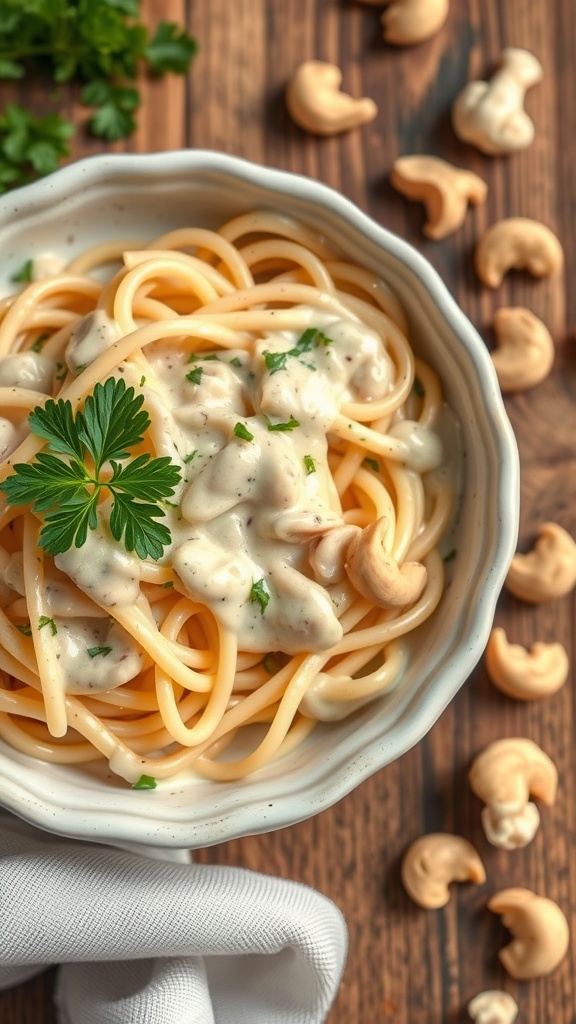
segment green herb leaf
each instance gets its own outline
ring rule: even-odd
[[[85,402],[84,410],[73,415],[71,402],[48,400],[44,407],[36,407],[28,418],[33,433],[48,442],[49,451],[41,451],[33,464],[16,464],[14,471],[0,486],[11,505],[32,504],[35,512],[47,512],[40,535],[39,545],[53,555],[64,552],[72,546],[83,547],[89,530],[98,526],[97,508],[101,489],[106,488],[113,498],[109,523],[112,536],[140,557],[158,559],[171,539],[168,527],[155,521],[165,516],[164,510],[156,503],[172,496],[180,478],[180,468],[165,457],[153,459],[146,453],[130,459],[130,449],[140,443],[150,423],[148,414],[141,409],[143,397],[126,386],[123,379],[110,378],[103,384],[97,384]],[[101,476],[102,468],[109,465],[113,473]],[[88,452],[93,463],[93,469],[85,463]]]
[[[9,188],[26,184],[36,177],[50,173],[56,169],[61,158],[69,154],[67,142],[74,132],[74,124],[57,114],[38,118],[17,104],[8,104],[0,118],[0,193]],[[0,60],[2,45],[0,36]],[[16,280],[27,280],[31,278],[18,278]]]
[[[106,657],[111,652],[113,648],[110,646],[96,646],[92,647],[86,648],[88,654],[91,659],[100,656]]]
[[[303,460],[307,475],[309,475],[316,472],[316,467],[315,460],[309,455],[304,455]]]
[[[53,618],[44,615],[39,618],[38,627],[39,631],[43,628],[48,625],[50,626],[51,635],[53,636],[57,635],[58,630],[55,622]]]
[[[300,426],[300,422],[292,417],[288,421],[275,424],[268,422],[267,427],[268,431],[290,431],[295,428]]]
[[[425,394],[424,388],[418,377],[414,377],[413,389],[418,398],[423,398]]]
[[[321,345],[326,346],[333,344],[333,340],[317,328],[311,327],[306,330],[297,341],[296,348],[299,353],[310,351],[315,346]]]
[[[376,472],[380,472],[380,466],[377,460],[372,458],[368,457],[364,459],[362,464],[370,468]]]
[[[237,422],[234,427],[233,434],[237,437],[246,441],[250,442],[253,440],[254,436],[248,429],[245,425],[240,422]]]
[[[31,637],[32,633],[31,626],[29,622],[25,624],[17,624],[16,628],[26,637]]]
[[[135,790],[152,790],[157,787],[157,783],[155,778],[147,775],[143,775],[133,784],[132,788]]]
[[[270,600],[270,594],[264,578],[261,579],[253,583],[250,592],[250,598],[251,602],[259,602],[261,614],[263,614]]]
[[[185,456],[183,460],[184,464],[187,464],[193,461],[194,459],[198,454],[198,450],[193,450],[193,451],[189,453]]]
[[[30,351],[33,351],[37,353],[40,353],[46,341],[49,339],[50,335],[48,334],[41,334],[30,347]]]
[[[456,549],[452,549],[451,551],[446,554],[443,558],[443,563],[448,563],[455,559],[457,555],[457,551]]]
[[[162,21],[158,25],[155,34],[146,47],[144,54],[149,64],[152,73],[161,75],[167,72],[173,72],[179,74],[186,74],[191,60],[196,53],[198,48],[196,41],[181,27],[175,23]]]
[[[291,350],[273,353],[266,351],[263,353],[266,367],[271,374],[275,373],[286,368],[287,359],[291,354]]]
[[[24,262],[20,268],[11,276],[11,281],[15,283],[32,282],[33,264],[33,260],[30,258]]]
[[[173,588],[174,584],[171,580],[160,585],[162,589],[169,589]]]
[[[229,365],[234,367],[237,368],[241,368],[243,364],[239,357],[234,357],[230,360]]]
[[[196,385],[200,385],[203,373],[203,367],[198,366],[186,374],[186,379]]]

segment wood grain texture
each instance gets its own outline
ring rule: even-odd
[[[576,535],[576,239],[576,96],[575,79],[576,5],[573,0],[454,0],[447,24],[435,38],[416,48],[396,49],[383,44],[379,24],[380,9],[343,0],[188,0],[144,0],[143,8],[152,23],[160,16],[187,23],[202,45],[187,82],[177,78],[143,83],[144,103],[136,136],[121,148],[143,152],[189,146],[213,148],[317,178],[338,189],[382,223],[414,243],[436,267],[490,347],[492,314],[501,305],[527,305],[550,326],[558,346],[552,375],[535,390],[505,400],[520,448],[522,471],[520,546],[530,546],[540,521],[554,519]],[[328,1024],[455,1024],[466,1020],[465,1003],[482,988],[503,987],[517,999],[523,1024],[574,1024],[576,1020],[576,940],[563,964],[551,977],[532,983],[514,983],[498,964],[497,951],[506,940],[505,928],[486,908],[487,897],[499,888],[522,884],[556,899],[567,914],[576,938],[576,779],[574,678],[549,701],[524,705],[505,698],[492,688],[481,664],[426,738],[415,748],[320,816],[276,833],[232,842],[197,853],[201,863],[234,864],[307,882],[332,898],[342,908],[349,926],[350,950],[343,982]],[[529,736],[554,757],[561,776],[558,803],[542,814],[541,828],[529,848],[509,854],[487,846],[480,824],[480,805],[469,789],[465,775],[471,759],[488,742],[507,735]],[[527,107],[538,128],[532,148],[510,158],[488,158],[455,139],[448,115],[453,98],[470,77],[486,77],[504,45],[525,46],[544,64],[544,82],[529,93]],[[489,184],[488,204],[470,212],[459,234],[440,243],[426,241],[421,234],[423,210],[394,193],[387,180],[395,156],[413,152],[434,153],[479,173]],[[478,285],[471,256],[480,232],[496,219],[512,213],[541,219],[559,233],[566,253],[566,279],[535,282],[523,274],[510,275],[496,293]],[[289,122],[282,95],[288,76],[301,60],[314,57],[340,64],[348,91],[373,97],[380,107],[376,121],[337,139],[314,139]],[[427,913],[411,904],[400,884],[399,862],[406,845],[424,831],[460,832],[475,844],[485,860],[489,882],[483,887],[459,886],[445,910]],[[553,604],[531,608],[503,594],[495,617],[515,642],[561,640],[574,661],[575,595]],[[0,996],[0,1024],[54,1024],[50,998],[51,974]],[[42,90],[17,86],[19,98],[43,107]],[[98,151],[101,144],[82,138],[75,155]],[[63,105],[81,121],[86,117],[70,93]]]

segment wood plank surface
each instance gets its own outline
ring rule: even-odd
[[[268,165],[308,174],[340,190],[376,219],[416,245],[436,267],[490,347],[493,311],[503,305],[526,305],[550,325],[558,349],[551,377],[533,390],[505,400],[518,441],[522,465],[520,547],[529,547],[542,520],[555,520],[576,535],[576,177],[575,0],[453,0],[447,25],[437,36],[419,47],[396,49],[382,42],[378,7],[337,0],[144,0],[143,10],[152,25],[160,17],[186,23],[202,47],[188,78],[142,82],[144,101],[136,136],[115,148],[142,152],[193,146],[226,151]],[[346,914],[351,945],[342,985],[328,1024],[454,1024],[467,1019],[466,1002],[482,988],[504,988],[517,998],[522,1024],[574,1024],[576,1020],[576,781],[574,677],[557,695],[543,702],[519,704],[495,692],[481,663],[426,738],[414,749],[369,780],[333,808],[294,827],[198,852],[200,862],[238,865],[306,882],[331,897]],[[561,775],[557,805],[543,811],[541,828],[528,848],[508,854],[487,845],[480,823],[480,804],[468,787],[466,773],[471,759],[488,742],[507,735],[528,736],[553,756]],[[526,107],[537,125],[533,147],[510,158],[488,158],[454,138],[449,119],[450,104],[469,77],[487,77],[504,45],[526,46],[544,65],[544,82],[529,93]],[[557,899],[570,920],[574,940],[566,960],[550,978],[518,984],[505,974],[496,957],[508,934],[485,904],[492,891],[518,884]],[[470,213],[458,234],[438,244],[423,239],[423,207],[405,202],[388,184],[393,158],[411,152],[435,153],[479,173],[490,185],[487,204]],[[566,254],[566,278],[539,282],[515,273],[495,293],[479,286],[472,265],[473,246],[485,226],[512,213],[541,219],[560,235]],[[373,124],[338,138],[316,139],[291,124],[282,101],[286,80],[297,64],[308,57],[340,64],[347,91],[375,98],[380,111]],[[427,913],[411,903],[400,885],[399,862],[406,845],[424,831],[456,831],[473,841],[485,860],[489,882],[483,887],[459,886],[445,910]],[[514,642],[562,641],[574,660],[575,594],[551,604],[531,607],[503,594],[495,617]],[[50,973],[0,996],[0,1024],[54,1024]],[[42,90],[19,86],[2,89],[42,108]],[[101,144],[81,137],[74,155],[100,151]],[[87,116],[69,93],[64,104],[80,122]]]

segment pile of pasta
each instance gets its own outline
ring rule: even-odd
[[[190,352],[248,348],[268,330],[294,329],[302,305],[327,309],[334,300],[379,334],[396,368],[391,392],[374,403],[349,402],[329,436],[329,465],[345,523],[363,527],[386,515],[388,552],[399,564],[408,559],[421,561],[428,571],[422,595],[408,608],[379,608],[348,585],[339,614],[343,639],[329,650],[307,652],[305,635],[297,655],[242,650],[242,639],[223,627],[208,608],[191,599],[168,563],[142,561],[138,599],[133,605],[103,608],[131,637],[143,655],[141,674],[122,686],[88,694],[67,693],[60,677],[54,637],[50,629],[31,629],[28,636],[19,626],[49,616],[44,580],[54,569],[52,558],[37,545],[41,521],[28,507],[10,507],[0,498],[0,544],[8,553],[23,552],[25,595],[12,594],[0,610],[0,737],[17,750],[46,761],[75,766],[107,758],[113,771],[133,784],[143,775],[162,780],[186,769],[215,781],[241,778],[294,749],[310,734],[319,719],[340,718],[385,693],[402,677],[408,655],[404,638],[432,614],[442,595],[445,570],[437,547],[453,513],[453,486],[439,474],[419,474],[391,455],[385,434],[390,424],[406,416],[433,430],[444,402],[436,373],[411,352],[403,310],[386,284],[372,273],[346,261],[312,230],[277,213],[258,211],[237,217],[217,230],[183,227],[147,243],[124,238],[96,246],[73,259],[60,273],[33,282],[0,303],[0,357],[29,350],[43,336],[42,352],[64,368],[52,397],[67,399],[77,410],[96,385],[113,375],[122,361],[133,362],[146,373],[148,346],[181,343]],[[121,337],[76,376],[66,369],[63,352],[78,320],[94,309],[103,309],[120,327]],[[46,395],[23,387],[0,387],[0,414],[16,422],[47,400]],[[15,463],[30,462],[44,444],[30,433],[0,464],[0,480],[5,480]],[[379,473],[372,472],[366,458],[378,459]]]

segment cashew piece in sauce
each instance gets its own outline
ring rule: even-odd
[[[565,648],[559,643],[534,643],[529,650],[518,644],[508,644],[505,630],[499,627],[492,630],[486,650],[485,659],[486,668],[491,681],[500,691],[513,698],[520,700],[530,700],[543,698],[554,693],[562,687],[568,678],[569,670],[569,660]]]
[[[520,980],[530,980],[552,973],[566,955],[570,939],[568,922],[560,907],[553,901],[524,888],[511,888],[496,893],[488,902],[488,908],[495,913],[501,915],[503,923],[514,936],[513,941],[499,952],[500,961],[511,976]]]
[[[411,844],[404,856],[401,867],[402,881],[407,892],[416,903],[427,909],[436,909],[445,905],[450,899],[449,884],[456,881],[471,881],[477,884],[483,884],[486,880],[485,869],[479,856],[472,844],[462,837],[447,833],[432,833],[421,837]]]
[[[533,839],[539,824],[539,813],[535,804],[528,800],[531,794],[550,807],[555,802],[558,777],[555,765],[536,743],[524,738],[507,738],[490,744],[475,759],[470,769],[469,779],[472,790],[486,805],[482,812],[482,822],[487,839],[493,845],[503,849],[514,849],[526,846]]]
[[[490,82],[474,81],[467,84],[457,98],[452,109],[452,120],[455,133],[462,141],[471,143],[483,152],[492,155],[509,153],[526,148],[532,143],[534,136],[534,125],[523,106],[526,91],[542,80],[542,66],[536,58],[526,50],[517,48],[506,48],[501,53],[499,67]]]
[[[506,273],[511,269],[526,269],[534,276],[538,277],[555,275],[561,271],[564,263],[563,250],[557,237],[546,225],[529,218],[513,217],[500,220],[489,228],[478,243],[475,254],[475,267],[481,281],[486,285],[493,288],[499,287]]]
[[[464,221],[469,203],[476,205],[485,201],[487,193],[487,185],[477,174],[458,168],[437,157],[412,155],[399,158],[394,163],[390,183],[408,199],[421,200],[425,204],[428,220],[423,229],[425,236],[434,239],[441,239],[457,230]]]
[[[513,1024],[518,1014],[518,1007],[512,996],[501,990],[486,990],[475,996],[468,1004],[468,1013],[476,1024]]]
[[[544,380],[552,368],[555,351],[552,336],[542,321],[527,309],[520,307],[500,308],[496,313],[493,321],[497,347],[491,354],[492,359],[502,391],[507,392],[521,391],[532,387]]]
[[[380,607],[387,608],[403,607],[414,603],[422,593],[427,580],[427,571],[424,565],[415,561],[398,564],[393,557],[386,552],[383,543],[387,528],[387,519],[383,517],[362,530],[361,534],[354,537],[348,547],[345,566],[347,574],[352,584],[361,595]]]
[[[576,544],[570,534],[559,525],[551,522],[546,522],[540,526],[537,540],[532,550],[526,554],[518,553],[514,556],[505,581],[506,588],[518,598],[531,603],[539,603],[556,599],[567,595],[573,588],[576,583]]]
[[[291,116],[297,125],[313,134],[328,135],[340,133],[364,124],[374,119],[377,113],[376,104],[369,98],[355,99],[339,89],[343,74],[336,65],[318,61],[308,61],[299,65],[288,84],[286,92],[286,105]]]
[[[449,9],[449,0],[395,0],[391,4],[390,0],[386,0],[390,5],[381,17],[385,41],[392,44],[401,46],[417,44],[426,40],[440,30],[446,20]]]

